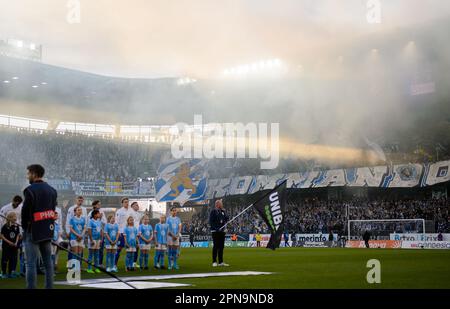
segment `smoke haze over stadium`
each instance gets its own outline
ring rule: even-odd
[[[281,6],[274,1],[260,1],[250,0],[215,3],[208,1],[175,1],[133,0],[127,3],[118,1],[81,1],[81,20],[79,24],[70,24],[66,21],[68,1],[42,0],[37,3],[31,0],[13,1],[1,0],[0,35],[4,38],[20,38],[40,43],[45,46],[44,61],[50,64],[103,75],[146,78],[190,75],[208,79],[216,77],[224,68],[254,61],[260,58],[276,57],[299,64],[306,59],[313,59],[341,44],[371,34],[385,35],[401,28],[415,27],[447,17],[450,10],[450,4],[444,1],[395,0],[382,2],[382,19],[380,24],[369,24],[366,19],[367,10],[366,1],[354,0],[342,2],[326,0],[315,1],[307,0],[300,1],[288,0]]]
[[[206,122],[280,122],[280,136],[290,145],[298,143],[293,152],[303,152],[303,144],[309,144],[359,149],[366,146],[365,137],[378,143],[390,142],[409,137],[419,121],[432,131],[444,132],[449,129],[448,119],[450,112],[442,103],[443,98],[448,98],[449,78],[441,73],[450,67],[450,47],[446,41],[449,24],[450,4],[442,1],[382,1],[380,24],[367,23],[367,3],[363,1],[286,1],[282,7],[273,1],[228,1],[218,5],[207,1],[177,1],[176,5],[161,1],[135,1],[124,3],[105,1],[81,1],[81,19],[79,24],[68,24],[66,2],[48,0],[36,4],[32,1],[1,1],[0,37],[15,37],[43,44],[43,63],[101,75],[99,76],[72,71],[71,79],[58,78],[57,90],[36,96],[33,88],[17,89],[23,95],[28,93],[32,100],[12,95],[1,97],[0,113],[78,121],[120,124],[173,124],[180,121],[192,123],[194,114],[202,114]],[[239,79],[226,79],[222,73],[224,69],[261,60],[279,58],[287,70],[279,76],[264,78],[257,75]],[[432,94],[413,96],[410,90],[413,84],[432,83],[436,87]],[[184,87],[177,86],[176,79],[185,76],[196,78],[197,82]],[[42,105],[35,106],[40,97],[48,107],[43,114]],[[438,106],[425,116],[421,111]]]

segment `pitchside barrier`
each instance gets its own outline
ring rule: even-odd
[[[450,249],[450,241],[412,241],[390,240],[369,240],[369,248],[397,249]],[[352,240],[346,242],[346,248],[366,248],[364,241],[358,241]]]
[[[199,248],[212,248],[213,246],[213,242],[211,241],[205,241],[199,242],[195,241],[194,240],[193,245],[189,242],[181,242],[181,247],[184,248],[192,247]],[[248,247],[248,242],[246,241],[225,241],[225,247]]]
[[[208,241],[212,241],[212,236],[210,235],[194,235],[193,238],[194,242],[201,242]],[[238,241],[248,241],[249,239],[249,235],[247,234],[243,234],[245,235],[237,235]],[[190,242],[190,235],[186,234],[182,234],[181,237],[181,241],[186,242]],[[232,234],[226,234],[225,239],[226,240],[228,241],[229,240],[231,241]]]
[[[450,233],[441,234],[443,241],[437,241],[441,236],[436,233],[391,233],[390,236],[385,236],[386,239],[373,239],[369,241],[369,248],[404,249],[450,249]],[[288,236],[287,246],[292,247],[317,248],[341,247],[352,248],[366,248],[365,242],[359,239],[343,241],[337,234],[333,234],[334,241],[328,241],[329,235],[318,233],[316,234],[296,234],[295,240],[291,239],[292,234]],[[253,248],[257,247],[256,234],[249,234],[249,241],[235,241],[225,240],[225,247],[243,247]],[[194,247],[199,248],[212,248],[212,241],[194,241]],[[261,234],[261,240],[259,246],[265,248],[270,238],[270,234]],[[191,243],[184,240],[181,244],[182,247],[192,247]],[[286,243],[283,236],[279,247],[286,247]]]
[[[393,248],[416,249],[450,249],[450,233],[392,233],[388,236],[385,236],[386,239],[371,239],[369,242],[370,248]],[[287,247],[283,235],[280,247],[324,248],[332,247],[365,248],[365,243],[360,238],[355,236],[358,239],[344,240],[336,234],[333,234],[333,241],[328,241],[329,235],[318,233],[316,234],[296,234],[295,240],[289,235],[287,243]],[[188,236],[183,235],[181,245],[182,249],[191,247],[200,248],[212,248],[213,244],[211,240],[208,240],[208,236],[201,236],[196,239],[206,239],[202,241],[193,241],[193,247]],[[225,240],[225,247],[231,248],[234,247],[246,248],[247,247],[252,248],[257,247],[256,234],[249,234],[249,241],[237,241]],[[260,247],[265,248],[270,238],[270,234],[261,234]]]
[[[450,249],[450,242],[448,241],[402,241],[402,248],[405,249]]]
[[[387,240],[372,240],[370,241],[369,242],[369,247],[372,248],[401,248],[401,241]],[[366,246],[364,241],[355,240],[351,240],[346,242],[346,247],[349,248],[366,248]]]
[[[407,249],[450,249],[450,241],[411,241],[389,240],[370,240],[369,243],[370,248],[390,248],[394,249],[398,248]],[[319,248],[344,247],[344,242],[316,241],[296,242],[288,241],[288,247]],[[225,247],[230,248],[236,247],[243,248],[257,248],[257,241],[225,241]],[[365,248],[365,244],[364,241],[356,240],[345,241],[345,248]],[[206,241],[202,242],[194,242],[194,248],[212,248],[212,242]],[[181,242],[181,248],[187,248],[192,247],[191,242]],[[265,248],[267,245],[268,241],[260,241],[260,247]],[[280,247],[286,247],[285,242],[284,241],[280,243]]]
[[[209,242],[210,241],[194,241],[193,244],[195,248],[206,248],[210,247]],[[192,244],[190,242],[186,242],[182,241],[181,243],[181,247],[184,248],[192,247]]]

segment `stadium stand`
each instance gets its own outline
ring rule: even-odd
[[[39,162],[48,168],[47,177],[53,178],[86,181],[103,180],[128,181],[134,181],[140,177],[146,177],[156,174],[162,152],[160,147],[137,143],[125,142],[119,140],[105,139],[70,133],[62,134],[57,134],[53,132],[20,130],[11,128],[0,128],[1,141],[0,146],[0,183],[9,184],[22,184],[24,180],[24,168],[31,162]]]
[[[68,179],[74,181],[101,181],[105,180],[116,181],[135,181],[139,178],[155,177],[162,157],[169,149],[168,145],[163,145],[156,143],[142,143],[120,139],[103,138],[99,136],[90,136],[86,134],[67,132],[60,134],[50,130],[37,130],[4,126],[0,126],[0,134],[1,138],[0,147],[0,184],[23,184],[23,169],[31,162],[40,162],[49,168],[47,175],[49,178]],[[260,164],[258,159],[212,159],[208,165],[208,174],[211,179],[235,176],[258,175]],[[339,164],[331,164],[319,163],[313,160],[303,160],[286,157],[280,161],[278,168],[274,169],[270,173],[287,173],[301,171],[341,168]],[[400,155],[387,152],[387,156],[390,162],[395,163],[414,162],[425,162],[434,158],[427,155],[414,153],[414,149],[408,149]],[[440,158],[445,159],[450,157],[447,151],[441,151]],[[356,162],[354,167],[364,166],[363,162]]]

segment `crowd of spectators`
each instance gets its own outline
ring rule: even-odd
[[[31,162],[39,162],[48,168],[47,175],[50,178],[66,179],[78,181],[110,180],[115,181],[135,181],[139,178],[155,177],[162,156],[169,151],[170,147],[157,144],[142,143],[66,132],[62,134],[44,130],[32,130],[0,126],[0,183],[17,184],[23,182],[25,167]],[[206,167],[210,179],[261,174],[259,159],[234,159],[211,159]],[[320,162],[300,158],[284,157],[279,163],[278,167],[270,172],[275,173],[286,173],[302,171],[364,166],[370,164],[361,159],[350,162]],[[438,153],[440,157],[432,158],[422,148],[418,150],[406,149],[402,152],[386,150],[387,162],[396,163],[417,162],[433,160],[444,160],[450,158],[450,154],[444,146],[440,146]]]
[[[347,220],[399,219],[424,219],[433,223],[435,232],[450,232],[449,216],[450,212],[450,199],[439,199],[413,200],[392,200],[388,201],[378,200],[373,201],[356,199],[348,201],[325,201],[314,199],[310,199],[299,201],[288,201],[285,218],[285,231],[292,233],[327,233],[331,232],[341,234],[347,233]],[[252,208],[226,227],[228,233],[244,234],[260,232],[269,233],[267,226],[253,208]],[[209,210],[206,208],[194,214],[191,223],[191,228],[197,235],[209,234],[208,219]],[[230,217],[233,217],[244,209],[246,205],[237,205],[233,202],[228,202],[225,199],[224,204]],[[374,222],[371,227],[386,232],[408,232],[408,228],[398,231],[399,226],[379,226]],[[403,229],[406,224],[401,224]]]
[[[45,131],[34,131],[4,127],[0,127],[0,184],[23,184],[25,179],[25,167],[31,163],[39,163],[47,167],[47,178],[83,181],[108,180],[125,182],[154,176],[163,156],[167,149],[160,146],[102,138],[70,133],[61,134]],[[288,201],[285,219],[285,229],[290,232],[303,233],[327,233],[331,230],[340,233],[345,233],[347,220],[362,219],[411,219],[420,218],[433,221],[437,232],[449,231],[449,199],[409,200],[375,200],[325,201],[317,199],[308,199],[303,201],[293,200]],[[267,227],[254,210],[250,209],[229,225],[227,229],[230,233],[245,234],[255,232],[267,232]],[[208,212],[206,208],[195,214],[189,226],[196,234],[208,234]],[[230,171],[243,170],[248,174],[252,169],[247,170],[243,160],[219,161],[215,160],[212,165],[211,171]],[[237,200],[226,200],[225,206],[228,210],[228,216],[233,217],[246,207]],[[258,167],[258,162],[253,160],[247,165]]]
[[[47,168],[46,174],[48,178],[66,179],[80,181],[110,180],[115,181],[135,181],[139,178],[154,176],[159,165],[162,152],[157,146],[151,146],[147,144],[127,142],[111,139],[105,139],[70,133],[60,134],[44,131],[36,132],[7,128],[0,128],[0,183],[15,184],[20,184],[24,182],[26,166],[32,163],[39,163]]]

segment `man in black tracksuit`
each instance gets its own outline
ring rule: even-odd
[[[225,230],[221,229],[228,220],[228,217],[225,212],[223,205],[222,200],[217,200],[215,203],[215,208],[211,211],[209,219],[210,228],[212,233],[213,243],[213,252],[212,256],[213,262],[212,267],[220,266],[230,266],[223,262],[223,254],[225,239]],[[217,261],[217,255],[218,257],[218,264]]]
[[[366,248],[369,248],[369,243],[371,236],[369,231],[367,229],[363,235],[363,239],[365,243]]]
[[[45,169],[40,165],[31,165],[27,167],[30,185],[24,190],[24,201],[21,214],[22,218],[22,227],[24,231],[24,245],[26,260],[26,278],[27,288],[36,288],[36,282],[37,272],[36,265],[40,254],[45,267],[45,288],[53,288],[53,274],[54,270],[51,255],[51,242],[54,232],[54,228],[55,208],[57,204],[57,191],[41,179],[45,173]]]
[[[194,228],[192,227],[190,228],[189,239],[190,243],[190,247],[195,247],[194,240]]]

